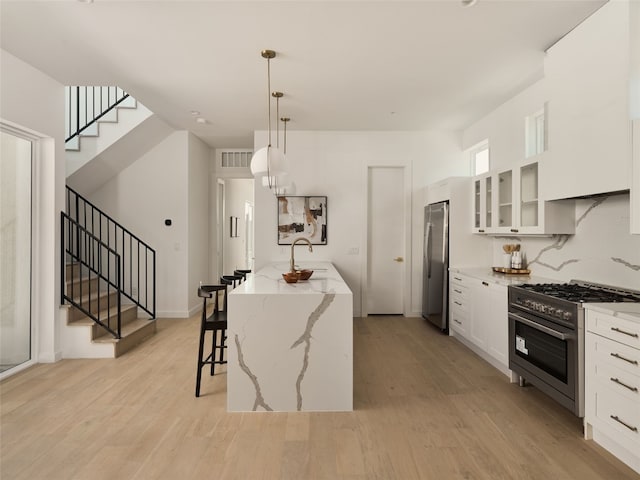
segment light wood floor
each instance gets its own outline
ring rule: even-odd
[[[432,479],[437,480],[460,479],[636,479],[640,477],[593,442],[582,440],[581,421],[531,387],[520,389],[453,339],[437,333],[420,318],[376,317],[355,320],[354,413],[226,413],[226,374],[204,377],[201,398],[194,397],[198,317],[187,320],[158,320],[158,335],[137,349],[113,360],[66,360],[53,364],[38,365],[1,382],[1,451],[0,478],[5,479],[278,479]]]

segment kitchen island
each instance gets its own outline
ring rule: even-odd
[[[351,411],[353,407],[353,315],[352,293],[333,265],[326,261],[299,265],[315,271],[309,280],[288,284],[281,277],[290,267],[284,263],[273,264],[247,276],[247,280],[228,294],[227,360],[227,411]]]

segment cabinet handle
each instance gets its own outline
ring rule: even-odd
[[[630,336],[634,338],[638,338],[638,334],[637,333],[633,333],[622,330],[616,327],[611,327],[611,330],[616,332],[621,333],[625,335]]]
[[[509,230],[513,233],[517,233],[520,231],[517,229],[513,228]]]
[[[453,319],[455,323],[460,324],[458,325],[462,325],[462,324],[459,320],[455,319]]]
[[[483,281],[482,280],[482,285],[486,286],[490,286],[489,285],[487,282]]]
[[[617,378],[611,377],[610,379],[611,381],[620,385],[634,392],[638,392],[638,388],[636,387],[632,387],[622,382]]]
[[[619,419],[619,417],[618,416],[610,415],[610,419],[611,418],[624,426],[630,430],[637,433],[639,428],[631,426],[623,421]]]
[[[458,281],[462,281],[462,278],[456,277],[454,275],[454,279]]]
[[[454,293],[455,292],[459,294],[463,294],[462,293],[460,290],[454,289]]]
[[[462,304],[456,301],[454,301],[454,304],[459,305],[457,306],[462,306]]]
[[[614,357],[629,363],[634,365],[638,365],[638,361],[628,359],[616,353],[610,353],[610,355]]]
[[[478,232],[481,233],[485,233],[485,230],[483,229],[479,229]]]

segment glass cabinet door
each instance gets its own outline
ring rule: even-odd
[[[523,227],[537,227],[539,223],[538,180],[538,162],[523,166],[520,168],[520,225]]]
[[[485,206],[485,224],[486,228],[492,228],[492,200],[493,202],[492,195],[492,176],[487,176],[485,180],[486,201]]]
[[[481,225],[480,226],[481,216],[481,183],[480,179],[474,181],[474,228],[479,229]]]
[[[498,223],[497,227],[504,228],[511,228],[513,224],[513,174],[512,169],[498,174]]]

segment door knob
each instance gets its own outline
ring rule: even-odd
[[[403,257],[398,257],[394,258],[394,261],[397,262],[403,262]]]

